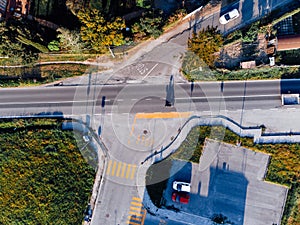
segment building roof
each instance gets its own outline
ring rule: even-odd
[[[300,48],[300,35],[290,35],[286,36],[282,36],[277,38],[278,39],[277,46],[277,50],[280,51],[296,49]]]

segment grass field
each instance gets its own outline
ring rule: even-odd
[[[95,172],[85,161],[79,151],[72,131],[65,131],[61,130],[61,120],[53,119],[20,119],[16,120],[0,120],[0,209],[0,224],[7,225],[11,224],[26,225],[47,224],[52,225],[77,225],[82,223],[84,212],[87,206],[92,189]]]

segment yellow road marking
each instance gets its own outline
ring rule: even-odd
[[[112,169],[111,175],[114,176],[117,163],[118,162],[114,161]]]
[[[127,170],[126,173],[126,179],[130,178],[129,177],[130,172],[131,164],[128,164]]]
[[[139,208],[131,206],[130,209],[131,210],[140,212],[141,208]]]
[[[133,201],[142,202],[140,198],[136,197],[132,197],[132,199]]]
[[[112,160],[109,160],[108,166],[107,169],[107,175],[109,175],[112,162]]]
[[[136,120],[137,119],[149,119],[166,118],[185,118],[190,117],[191,113],[192,112],[163,112],[159,113],[137,113],[135,117],[134,124]]]
[[[116,174],[117,177],[119,177],[121,168],[122,162],[118,162],[118,166]]]
[[[131,220],[141,221],[142,219],[142,218],[130,216],[128,216],[128,219]]]
[[[137,113],[134,118],[134,121],[133,121],[130,133],[130,136],[132,136],[134,132],[134,127],[137,119],[152,119],[175,118],[186,118],[191,116],[191,112],[162,112],[158,113]],[[128,142],[130,142],[129,140]]]
[[[138,206],[140,206],[141,208],[142,204],[142,203],[135,202],[131,202],[131,205]]]
[[[148,146],[146,147],[151,146],[151,144],[153,140],[153,138],[149,138],[145,140],[145,146]]]
[[[142,142],[141,140],[142,144],[145,140],[145,136],[143,134],[142,138]]]
[[[134,225],[142,225],[140,223],[136,223],[131,221],[128,221],[127,224]]]
[[[134,119],[131,130],[130,135],[131,137],[133,134],[134,130],[134,126],[136,122],[136,117],[135,115]]]
[[[136,144],[138,144],[140,140],[140,135],[138,135],[136,142]]]
[[[141,211],[143,212],[143,214],[141,224],[142,225],[144,224],[145,219],[147,212],[147,210],[145,209]]]
[[[123,164],[121,175],[122,179],[123,178],[125,174],[126,164],[127,163],[123,163]]]
[[[129,211],[129,214],[134,215],[138,217],[143,217],[141,216],[143,215],[138,212]]]
[[[135,174],[136,169],[136,165],[132,165],[132,167],[130,179],[133,179]]]

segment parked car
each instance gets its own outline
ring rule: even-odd
[[[226,24],[231,21],[239,17],[239,13],[237,9],[234,9],[230,11],[223,15],[219,18],[219,22],[222,24]]]
[[[190,197],[189,193],[185,192],[174,192],[172,195],[172,201],[177,202],[184,204],[188,204]]]
[[[190,183],[178,181],[174,181],[173,184],[173,189],[179,192],[188,192],[189,194],[190,190]]]
[[[88,204],[88,205],[85,212],[84,221],[88,221],[87,222],[91,221],[93,210],[92,212],[92,208],[90,204]]]

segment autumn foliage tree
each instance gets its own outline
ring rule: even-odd
[[[193,37],[188,39],[188,49],[193,52],[201,59],[210,67],[214,67],[214,63],[217,57],[215,53],[219,51],[220,48],[223,44],[223,38],[219,31],[218,32],[217,27],[211,27],[209,26],[205,29],[203,29],[197,33],[193,33]]]
[[[124,37],[121,31],[126,27],[125,23],[123,19],[118,17],[112,20],[108,21],[106,20],[99,10],[95,9],[80,11],[77,15],[79,19],[82,24],[80,31],[80,35],[83,42],[89,47],[96,52],[101,53],[107,52],[108,49],[112,46],[121,46],[124,42]]]

